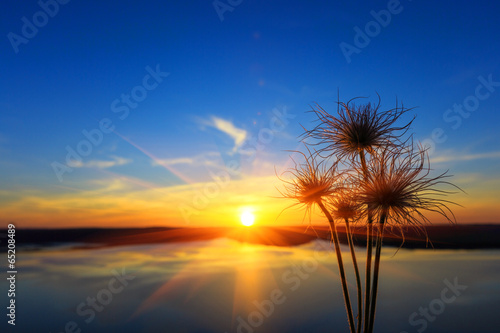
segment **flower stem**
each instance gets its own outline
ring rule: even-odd
[[[353,245],[352,234],[349,222],[347,217],[345,219],[348,241],[349,246],[353,263],[356,280],[357,292],[357,303],[358,308],[357,319],[357,332],[359,333],[361,332],[362,318],[363,318],[362,313],[362,292],[361,281],[356,256]]]
[[[372,236],[373,224],[372,226],[373,217],[368,207],[367,230],[367,255],[365,273],[365,300],[364,304],[365,308],[364,313],[364,332],[366,333],[370,330],[368,326],[370,322],[370,303],[371,277],[372,255],[372,249],[373,247],[371,234]],[[368,168],[367,169],[365,154],[362,149],[359,154],[363,172],[364,180],[368,181],[369,177]]]
[[[387,217],[385,213],[382,213],[379,222],[379,230],[377,240],[374,269],[373,284],[371,300],[371,307],[369,331],[368,333],[372,333],[373,331],[375,315],[377,294],[378,288],[378,283],[380,263],[381,250],[382,246],[384,229],[384,225]]]
[[[327,209],[326,209],[321,200],[318,200],[317,203],[327,218],[330,224],[331,229],[338,263],[344,299],[347,313],[350,330],[351,333],[355,333],[354,321],[347,283],[345,275],[344,267],[341,253],[340,249],[340,245],[334,221],[331,215]]]
[[[372,238],[371,236],[373,228],[371,215],[370,212],[368,217],[367,232],[367,253],[365,273],[365,300],[364,307],[365,305],[364,317],[365,315],[364,322],[364,332],[367,333],[368,331],[368,325],[370,321],[370,295],[371,283],[372,249],[373,245],[372,244]]]

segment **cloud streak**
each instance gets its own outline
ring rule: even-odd
[[[181,157],[181,158],[161,159],[158,160],[153,162],[153,163],[154,166],[159,165],[165,165],[163,166],[169,165],[173,165],[186,164],[191,165],[195,163],[195,158],[187,157]]]
[[[110,156],[114,159],[112,160],[90,160],[85,162],[79,161],[74,161],[68,166],[75,168],[90,168],[105,169],[110,168],[115,166],[119,166],[131,163],[133,161],[132,160],[116,156]]]
[[[454,154],[439,156],[431,158],[431,162],[434,163],[457,162],[455,161],[473,161],[483,159],[495,159],[500,158],[500,151],[496,151],[498,152],[493,152],[474,154],[464,154],[466,155],[458,154]]]
[[[157,159],[153,161],[153,166],[163,166],[184,165],[201,165],[206,166],[215,165],[217,159],[220,159],[220,152],[207,152],[201,154],[190,157],[181,157],[161,159]]]
[[[204,125],[214,128],[222,132],[228,136],[234,141],[234,145],[231,152],[233,153],[237,151],[238,148],[242,146],[246,139],[247,139],[248,135],[247,131],[234,125],[231,121],[216,116],[212,116],[209,121],[204,121],[203,124]]]

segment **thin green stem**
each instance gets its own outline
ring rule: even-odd
[[[368,333],[373,333],[375,315],[378,286],[379,272],[381,251],[383,239],[384,227],[387,216],[384,212],[380,217],[379,224],[379,230],[377,240],[375,259],[374,273],[373,280],[373,284],[371,300],[371,307],[369,331]]]
[[[362,319],[362,292],[361,281],[356,256],[354,249],[351,230],[348,218],[345,218],[348,242],[353,263],[356,280],[357,292],[357,298],[358,296],[357,303],[358,310],[357,317],[357,332],[361,333]]]
[[[329,221],[332,233],[339,269],[344,298],[349,323],[350,331],[351,333],[355,333],[354,321],[347,283],[345,275],[344,266],[340,249],[340,245],[334,221],[331,215],[327,209],[326,209],[321,200],[318,200],[317,203]]]

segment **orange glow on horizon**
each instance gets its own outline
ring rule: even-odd
[[[15,191],[0,190],[0,196],[7,199],[0,203],[0,223],[12,223],[21,228],[68,228],[99,227],[103,228],[154,227],[164,226],[171,227],[243,227],[250,219],[244,223],[242,217],[246,210],[254,216],[252,229],[257,226],[322,225],[327,223],[320,211],[314,208],[310,215],[289,200],[281,199],[277,189],[282,185],[275,175],[263,177],[247,177],[230,181],[220,191],[209,196],[203,194],[208,182],[170,186],[159,186],[130,177],[125,177],[106,171],[108,178],[92,181],[87,188],[79,188],[76,184],[68,183],[48,191],[37,189],[22,189]],[[455,194],[452,200],[466,207],[452,207],[458,223],[498,223],[499,209],[496,204],[495,189],[499,181],[489,181],[488,187],[483,183],[473,188],[469,183],[459,184],[468,190],[468,194]],[[447,223],[441,216],[431,213],[426,215],[433,224]]]

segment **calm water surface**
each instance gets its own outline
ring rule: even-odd
[[[337,263],[328,241],[319,241],[296,247],[278,247],[244,244],[224,238],[210,241],[122,247],[88,250],[71,250],[65,248],[18,252],[16,296],[16,330],[6,324],[5,313],[2,331],[23,332],[225,332],[258,333],[273,332],[348,332],[345,310],[338,275]],[[443,332],[463,333],[467,332],[500,333],[500,251],[472,251],[398,250],[387,248],[383,253],[376,323],[375,331],[384,333]],[[352,266],[347,249],[342,248],[346,267],[353,282]],[[364,251],[359,250],[357,254],[363,273],[364,269]],[[350,292],[354,305],[356,298],[356,286],[350,286]],[[4,279],[0,285],[3,294],[9,287]],[[7,306],[7,297],[2,297],[3,309]]]

